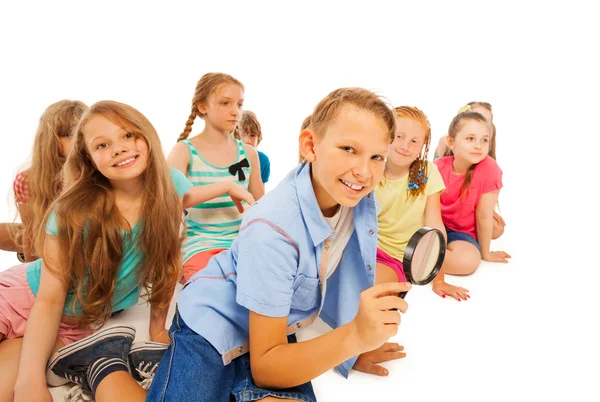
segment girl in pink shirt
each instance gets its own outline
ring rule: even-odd
[[[458,113],[471,112],[476,112],[480,114],[491,124],[492,130],[492,136],[489,142],[489,156],[496,160],[495,152],[496,136],[496,128],[493,121],[492,105],[489,102],[473,101],[460,108]],[[494,225],[492,235],[492,239],[497,239],[504,233],[505,221],[499,213],[494,212]],[[434,160],[441,156],[445,156],[448,148],[446,142],[448,136],[443,136],[440,140],[434,155]]]
[[[488,155],[496,150],[490,150],[490,144],[493,134],[492,126],[482,114],[474,112],[464,112],[457,115],[450,124],[447,141],[448,145],[447,156],[435,160],[446,187],[440,198],[442,217],[448,236],[448,248],[443,266],[446,273],[460,275],[472,274],[477,268],[481,260],[493,262],[506,262],[510,255],[502,251],[489,251],[494,225],[494,210],[502,184],[502,172],[494,159]]]

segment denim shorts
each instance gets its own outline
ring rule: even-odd
[[[251,374],[249,354],[242,355],[224,367],[220,353],[204,338],[191,330],[176,311],[169,333],[172,342],[162,358],[153,379],[146,401],[161,401],[229,402],[234,400],[238,402],[255,401],[262,399],[268,396],[284,399],[292,399],[309,402],[316,402],[316,397],[310,382],[292,388],[273,390],[258,387],[254,382]],[[295,343],[297,338],[293,335],[288,337],[288,342]]]
[[[447,243],[449,244],[454,241],[465,241],[469,243],[474,245],[479,250],[480,250],[480,246],[478,242],[474,237],[467,233],[463,232],[452,231],[446,227],[447,237]]]

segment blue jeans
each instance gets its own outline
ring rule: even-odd
[[[480,246],[478,242],[474,237],[467,233],[463,232],[459,232],[453,231],[449,229],[446,226],[447,236],[447,243],[449,244],[454,241],[465,241],[469,243],[474,245],[479,250],[480,250]]]
[[[294,387],[286,389],[271,390],[258,387],[254,382],[251,374],[249,354],[241,355],[225,367],[219,353],[207,340],[189,328],[176,311],[172,325],[169,331],[171,343],[164,355],[154,376],[146,401],[166,401],[229,402],[234,400],[238,402],[256,401],[269,396],[286,399],[293,399],[309,402],[317,402],[310,382]],[[288,342],[292,343],[296,342],[295,336],[288,336]]]

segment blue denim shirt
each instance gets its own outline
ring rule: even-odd
[[[360,293],[374,284],[377,240],[377,219],[375,199],[373,192],[362,199],[353,209],[354,231],[344,251],[338,267],[328,280],[324,295],[321,280],[325,277],[326,262],[331,241],[335,234],[324,218],[318,205],[311,182],[310,164],[302,162],[277,187],[254,204],[245,214],[239,235],[230,248],[212,258],[206,267],[193,276],[179,295],[178,308],[183,319],[189,327],[209,341],[222,356],[225,365],[249,350],[249,310],[270,317],[288,317],[288,335],[312,323],[319,315],[333,329],[352,321],[357,313]],[[356,356],[337,367],[338,371],[346,377],[356,360]]]

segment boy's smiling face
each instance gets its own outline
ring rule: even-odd
[[[384,121],[371,112],[352,105],[344,105],[337,114],[327,126],[323,135],[319,136],[310,130],[302,131],[300,141],[310,141],[309,147],[312,151],[305,155],[308,161],[312,163],[312,181],[317,201],[324,216],[332,216],[340,205],[353,208],[361,199],[372,191],[375,185],[379,183],[382,177],[390,144],[389,129]]]

